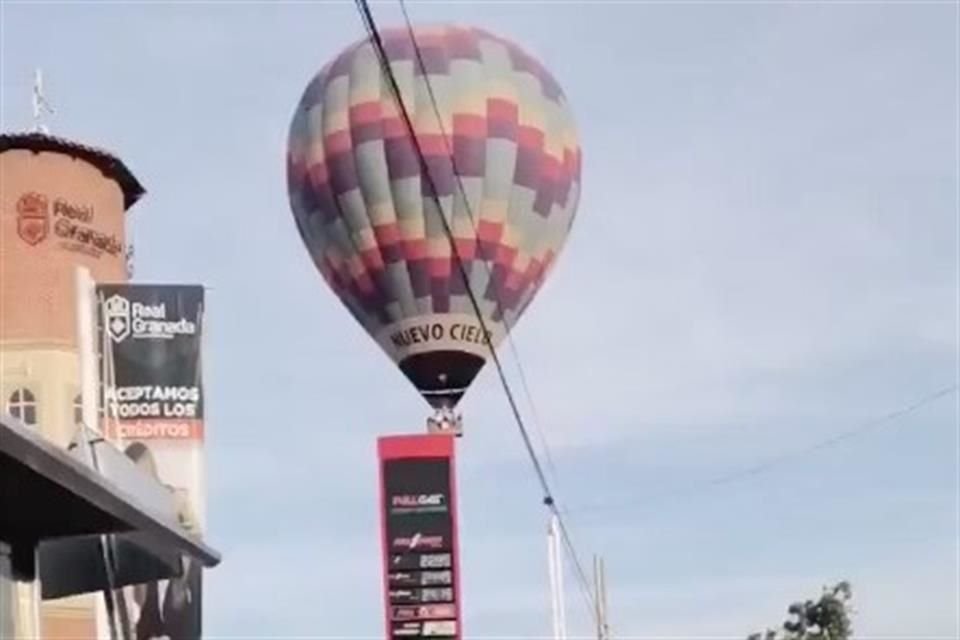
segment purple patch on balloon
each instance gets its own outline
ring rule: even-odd
[[[389,244],[381,244],[379,247],[384,264],[393,264],[401,261],[404,259],[401,247],[395,243]]]
[[[449,72],[449,61],[444,50],[437,46],[419,47],[420,56],[417,62],[416,69],[416,75],[422,75],[424,70],[427,75],[447,75]],[[423,67],[421,71],[421,63]]]
[[[339,195],[343,194],[357,188],[358,184],[358,178],[355,164],[353,156],[351,152],[344,152],[330,155],[327,162],[330,183],[334,194]]]
[[[495,138],[504,139],[512,141],[516,140],[517,135],[518,125],[516,121],[501,119],[496,119],[490,118],[487,123],[488,135],[489,138]]]
[[[412,290],[415,298],[427,297],[430,293],[430,282],[428,261],[423,258],[418,260],[407,260],[407,266]]]
[[[554,195],[556,191],[556,184],[551,180],[542,180],[537,191],[533,209],[539,214],[545,218],[549,216],[555,200]]]
[[[514,182],[518,185],[533,189],[537,188],[540,181],[540,165],[543,152],[538,149],[526,148],[520,145],[517,150],[517,159],[515,167]]]
[[[353,146],[356,146],[365,142],[379,140],[383,138],[383,128],[382,121],[378,121],[356,124],[351,124],[350,132]]]
[[[311,192],[312,198],[321,214],[321,219],[326,223],[332,222],[339,217],[339,209],[334,195],[329,183],[325,182],[323,183],[310,183],[305,191]]]
[[[413,44],[406,33],[391,34],[383,38],[384,50],[389,61],[413,60],[415,56]]]
[[[463,177],[481,177],[485,176],[486,156],[486,140],[476,139],[464,136],[454,136],[453,142],[454,152],[454,157],[458,174]]]
[[[430,176],[424,175],[421,180],[421,192],[423,196],[429,198],[450,196],[454,193],[455,180],[452,165],[448,156],[426,156],[425,160]]]
[[[384,141],[384,149],[389,176],[391,180],[407,178],[419,175],[420,171],[420,165],[414,145],[408,136],[389,138]]]
[[[450,292],[448,284],[449,280],[446,278],[431,278],[431,287],[432,307],[434,312],[439,313],[447,313],[450,309]]]
[[[445,38],[447,50],[451,59],[458,59],[481,60],[481,55],[476,36],[472,30],[466,29],[451,28],[447,33]]]

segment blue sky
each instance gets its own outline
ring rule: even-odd
[[[898,420],[727,484],[711,480],[826,439],[957,383],[957,7],[945,4],[411,3],[415,22],[463,21],[485,27],[520,42],[554,71],[574,108],[584,151],[584,189],[577,222],[560,264],[514,333],[536,412],[556,463],[556,485],[581,553],[602,552],[608,564],[611,622],[617,637],[737,638],[782,620],[787,604],[839,579],[853,581],[859,637],[957,637],[957,395],[948,395]],[[284,159],[287,125],[304,85],[321,65],[364,32],[351,3],[4,4],[2,8],[2,128],[28,128],[31,70],[41,65],[57,115],[49,121],[54,132],[113,150],[124,157],[149,191],[129,216],[140,281],[203,282],[209,291],[208,389],[209,541],[224,552],[225,563],[207,576],[207,637],[380,637],[381,619],[374,437],[421,429],[428,410],[327,289],[300,244],[285,195]],[[546,636],[548,629],[544,521],[538,490],[495,376],[486,369],[463,404],[468,432],[459,449],[466,631],[471,638]],[[586,634],[590,626],[571,573],[567,578],[571,631]],[[391,0],[372,7],[382,27],[399,22],[399,7]],[[510,377],[518,385],[516,361],[504,350]]]

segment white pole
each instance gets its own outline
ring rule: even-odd
[[[554,552],[556,557],[555,561],[557,580],[557,600],[559,616],[560,640],[566,640],[567,636],[565,609],[565,603],[566,605],[564,582],[563,549],[559,524],[558,516],[553,513],[552,522],[555,534]]]
[[[601,584],[603,615],[603,622],[604,636],[605,640],[610,640],[611,636],[609,623],[606,581],[605,564],[601,557]]]
[[[549,579],[551,623],[552,636],[553,640],[560,640],[560,630],[556,582],[557,567],[555,565],[555,534],[553,518],[551,515],[548,526],[547,537],[547,546]]]
[[[596,631],[598,640],[610,640],[610,635],[607,619],[607,609],[605,575],[605,567],[603,559],[599,555],[594,555],[594,583],[595,605],[595,612],[597,627]]]
[[[553,638],[557,640],[566,640],[565,600],[563,582],[562,551],[558,523],[556,514],[551,514],[548,529],[548,561],[550,581],[550,597]]]
[[[39,569],[39,553],[34,549],[32,558],[33,564],[33,580],[29,585],[29,589],[31,604],[30,615],[32,619],[25,632],[28,634],[31,632],[37,633],[37,637],[41,637],[42,627],[41,606],[42,592]]]
[[[84,440],[84,448],[88,451],[91,464],[93,466],[92,447],[85,446],[90,443],[86,431],[91,430],[99,435],[100,429],[98,414],[97,384],[98,380],[94,324],[95,308],[95,284],[88,270],[83,267],[76,267],[76,314],[80,380],[81,384],[81,414],[82,418],[81,433]]]
[[[599,557],[594,553],[593,560],[593,579],[594,587],[593,591],[594,597],[594,615],[596,622],[596,636],[597,640],[603,640],[602,613],[602,607],[600,601],[600,578]]]
[[[78,427],[78,435],[81,440],[78,444],[86,455],[88,464],[99,473],[99,467],[94,448],[93,440],[102,437],[98,415],[98,381],[96,335],[94,324],[96,315],[95,296],[95,283],[86,267],[77,267],[75,271],[77,344],[81,390],[81,423]],[[106,630],[98,625],[98,640],[107,640],[118,637],[115,614],[116,606],[115,595],[111,587],[104,591],[105,616],[108,622]],[[110,553],[112,540],[101,534],[100,539],[103,560],[108,578],[108,583],[113,584],[113,566]],[[98,610],[97,618],[102,614]]]

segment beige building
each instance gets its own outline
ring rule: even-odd
[[[127,282],[126,212],[144,193],[142,186],[122,162],[110,153],[42,133],[0,134],[0,409],[34,428],[52,442],[65,447],[73,437],[79,417],[79,389],[75,326],[74,267],[85,266],[97,282]],[[91,638],[96,636],[93,595],[43,603],[41,638]],[[21,594],[21,606],[32,607],[31,594]]]

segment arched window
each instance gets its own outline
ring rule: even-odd
[[[34,395],[29,389],[21,388],[13,391],[8,400],[7,405],[7,412],[14,417],[18,419],[28,426],[36,426],[37,422],[37,403]]]

